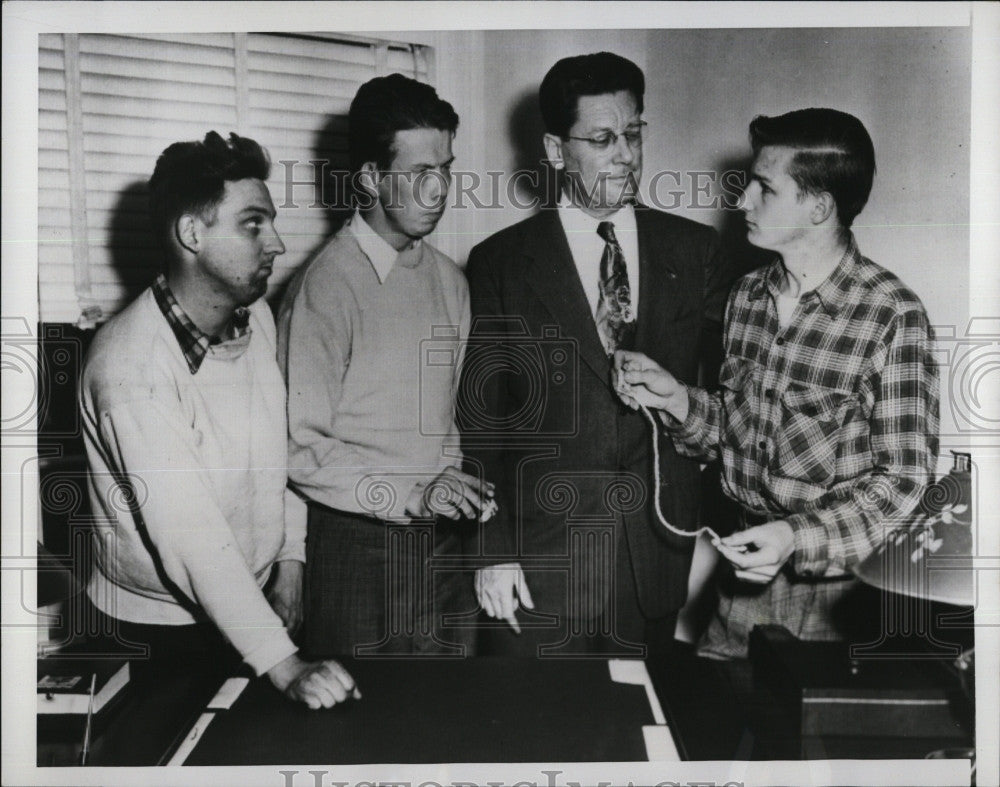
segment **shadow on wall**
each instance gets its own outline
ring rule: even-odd
[[[287,197],[284,185],[272,189],[281,222],[279,229],[287,248],[285,258],[292,261],[290,268],[272,277],[267,299],[276,312],[297,269],[313,258],[331,236],[337,232],[352,214],[354,202],[349,163],[348,116],[341,114],[331,114],[315,132],[308,154],[303,150],[303,163],[309,162],[315,179],[312,197],[307,199],[308,189],[299,184],[294,191],[294,208],[282,208]],[[285,177],[283,165],[273,160],[271,183]],[[289,233],[303,233],[295,237]]]
[[[722,220],[719,230],[723,249],[734,262],[737,275],[741,276],[770,262],[775,255],[771,252],[754,246],[748,242],[744,214],[737,203],[735,194],[728,193],[720,188],[716,196],[722,200]],[[716,164],[714,171],[718,173],[739,173],[739,178],[733,177],[728,182],[726,187],[730,193],[735,186],[743,187],[748,181],[748,174],[752,165],[752,155],[722,157]]]
[[[321,187],[325,224],[324,236],[306,259],[310,258],[327,237],[337,232],[352,213],[353,193],[351,186],[348,138],[349,121],[347,115],[330,115],[323,126],[317,130],[312,148],[312,160],[325,162]]]
[[[152,230],[148,212],[148,188],[146,180],[137,180],[125,187],[121,192],[115,205],[109,228],[109,252],[111,256],[111,265],[121,285],[123,297],[120,307],[124,307],[138,296],[156,277],[163,267],[163,256]]]
[[[537,88],[533,88],[524,92],[514,103],[509,115],[508,134],[514,155],[514,173],[519,173],[515,182],[517,205],[535,204],[547,207],[554,206],[558,199],[558,187],[555,172],[547,163],[543,142],[545,127],[539,110]]]

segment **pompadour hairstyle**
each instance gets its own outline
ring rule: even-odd
[[[643,72],[630,60],[610,52],[599,52],[560,59],[546,74],[539,89],[539,100],[542,116],[548,133],[565,138],[578,116],[578,101],[581,96],[590,96],[627,91],[634,97],[639,112],[643,112],[645,83]]]
[[[838,221],[843,228],[849,228],[868,200],[876,168],[873,142],[861,121],[847,113],[829,108],[808,108],[773,117],[758,116],[750,123],[749,132],[751,144],[755,157],[764,146],[785,146],[795,150],[788,172],[801,191],[812,194],[829,192],[836,202]]]
[[[170,145],[159,156],[149,183],[149,207],[153,229],[161,243],[167,244],[175,222],[181,216],[187,213],[197,214],[207,221],[214,221],[214,210],[225,195],[225,183],[251,178],[266,181],[270,172],[270,162],[267,152],[254,140],[231,133],[227,142],[216,131],[209,131],[203,141],[176,142]]]
[[[351,104],[349,112],[349,149],[351,170],[357,173],[366,162],[373,161],[381,171],[389,168],[395,155],[393,144],[398,131],[422,128],[435,129],[455,133],[459,123],[459,117],[450,103],[440,98],[433,87],[395,72],[388,76],[374,78],[360,87]]]

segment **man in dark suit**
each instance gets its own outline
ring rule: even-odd
[[[635,63],[604,52],[562,59],[548,72],[540,88],[546,155],[560,177],[560,203],[490,237],[471,251],[468,269],[474,324],[459,404],[468,456],[496,486],[499,511],[480,526],[476,580],[477,597],[488,617],[480,642],[485,652],[528,655],[575,653],[639,655],[668,648],[684,596],[694,539],[672,535],[656,520],[652,433],[642,414],[623,409],[613,393],[609,355],[616,349],[642,349],[681,379],[695,382],[705,345],[717,340],[730,276],[713,229],[635,203],[642,165],[644,76]],[[677,455],[670,441],[658,436],[661,474],[659,498],[664,516],[675,528],[697,529],[700,465]]]

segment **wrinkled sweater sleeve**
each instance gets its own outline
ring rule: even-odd
[[[163,571],[176,590],[200,606],[256,673],[260,675],[296,651],[281,621],[264,596],[203,474],[190,429],[170,405],[154,397],[149,400],[120,403],[100,413],[98,429],[108,464],[122,474],[119,481],[129,487],[135,498],[131,502],[137,526],[143,529]]]

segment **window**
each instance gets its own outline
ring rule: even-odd
[[[201,139],[208,130],[251,136],[269,150],[273,164],[270,185],[278,212],[277,226],[287,248],[271,278],[269,296],[279,293],[291,274],[333,229],[331,211],[322,205],[334,197],[315,187],[316,174],[347,168],[346,114],[357,87],[372,77],[397,71],[430,82],[431,51],[426,46],[349,36],[273,34],[245,34],[146,35],[46,34],[39,38],[39,291],[41,320],[90,326],[108,319],[147,286],[160,268],[161,257],[148,227],[146,184],[160,152],[173,141]],[[294,182],[291,200],[286,200],[286,180]],[[330,162],[325,170],[309,161]]]

